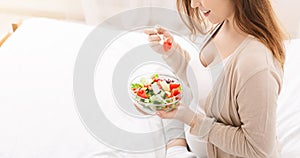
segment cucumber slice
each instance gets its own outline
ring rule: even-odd
[[[162,104],[162,102],[157,100],[155,100],[154,99],[153,104]]]
[[[162,91],[160,94],[160,96],[164,99],[166,99],[167,96],[166,92]]]

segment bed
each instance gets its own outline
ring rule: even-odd
[[[122,157],[135,158],[142,157],[146,158],[163,157],[165,151],[160,149],[135,153],[129,152],[125,152],[121,150],[102,143],[86,128],[78,114],[78,109],[75,105],[73,86],[73,74],[77,56],[81,49],[82,45],[91,32],[93,31],[94,27],[81,24],[41,18],[36,18],[25,20],[20,27],[0,48],[0,127],[0,158],[63,158],[68,157],[73,158]],[[287,58],[285,70],[284,86],[278,102],[278,137],[282,145],[282,156],[286,158],[294,158],[299,157],[300,141],[300,90],[300,76],[296,73],[300,65],[298,61],[300,58],[300,39],[294,39],[286,43],[287,49]],[[139,133],[148,132],[154,129],[160,128],[162,124],[158,118],[152,118],[144,120],[136,120],[129,117],[121,111],[115,110],[113,105],[106,109],[106,117],[111,119],[116,125],[129,131],[133,131]],[[146,38],[139,32],[132,35],[132,39],[127,41],[132,43],[136,42],[142,45],[147,43]],[[125,44],[111,49],[131,49]],[[162,130],[162,136],[151,140],[155,141],[159,141],[164,138]],[[119,143],[123,141],[119,140],[114,143]],[[106,31],[116,31],[112,29]],[[111,66],[108,70],[113,69]]]

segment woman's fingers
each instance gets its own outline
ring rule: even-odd
[[[156,29],[146,29],[145,28],[144,33],[150,36],[148,38],[149,42],[157,42],[161,41],[161,39],[160,34],[159,36]]]
[[[157,33],[161,34],[165,34],[163,33],[168,32],[166,28],[165,30],[165,28],[158,25],[156,25],[155,28],[157,31]]]
[[[173,38],[169,31],[166,31],[168,30],[164,28],[159,26],[155,26],[155,28],[144,29],[144,32],[147,36],[148,34],[148,40],[150,45],[152,49],[160,54],[162,54],[168,52],[172,46],[173,42]]]
[[[173,38],[170,32],[166,29],[162,27],[157,25],[156,27],[155,25],[155,29],[145,29],[144,32],[145,34],[149,35],[149,40],[150,42],[155,41],[160,41],[163,37],[164,42],[165,40],[169,40],[167,41],[171,43],[173,42]]]
[[[166,29],[160,26],[156,26],[155,28],[156,28],[158,34],[162,34],[165,38],[171,38],[169,39],[173,40],[171,33]]]
[[[168,118],[167,114],[168,115],[165,111],[158,111],[157,110],[156,115],[164,119]]]
[[[149,35],[153,35],[157,34],[164,35],[166,37],[172,37],[171,33],[166,29],[160,26],[155,26],[155,29],[144,29],[144,33]]]
[[[171,34],[167,31],[168,30],[160,26],[155,26],[155,28],[153,29],[144,29],[144,33],[150,35],[159,34],[166,35],[164,34],[169,35]]]
[[[170,119],[174,118],[175,115],[177,111],[177,109],[175,109],[173,110],[168,112],[161,110],[157,111],[156,114],[157,115],[162,118],[165,119]]]
[[[157,34],[157,30],[155,29],[144,29],[144,33],[150,35],[156,35]]]
[[[160,36],[156,35],[149,35],[148,39],[150,43],[151,42],[156,42],[159,41],[157,42],[161,41],[161,40]]]

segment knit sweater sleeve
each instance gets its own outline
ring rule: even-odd
[[[187,78],[186,75],[186,71],[188,64],[190,60],[190,56],[188,52],[180,47],[177,43],[175,43],[173,48],[168,52],[166,53],[162,56],[164,60],[172,69],[175,74],[188,86]]]
[[[262,158],[275,156],[274,155],[276,147],[276,114],[277,100],[281,83],[279,78],[276,73],[267,68],[256,73],[250,78],[246,82],[238,93],[237,100],[239,116],[242,123],[241,127],[235,127],[216,122],[213,123],[208,137],[208,141],[227,153],[242,157],[253,157]]]

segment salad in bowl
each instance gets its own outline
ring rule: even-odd
[[[170,75],[153,73],[155,74],[145,74],[139,75],[135,77],[129,81],[128,91],[129,89],[129,95],[131,99],[139,110],[148,114],[154,114],[158,110],[170,111],[174,109],[178,106],[183,95],[182,83],[175,77]]]

